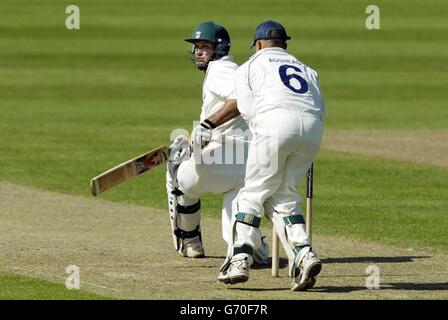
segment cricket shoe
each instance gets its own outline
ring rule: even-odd
[[[200,240],[199,236],[197,236],[193,238],[187,238],[183,240],[183,248],[179,252],[182,256],[192,258],[201,258],[205,256],[205,255],[201,240]]]
[[[250,255],[244,254],[238,254],[233,257],[227,270],[223,272],[222,271],[218,277],[218,280],[227,284],[233,284],[245,282],[249,279],[249,270],[250,266],[249,259],[251,259]]]
[[[316,276],[320,273],[322,266],[321,262],[311,250],[310,247],[305,247],[302,251],[297,254],[295,259],[296,265],[295,276],[293,285],[291,289],[293,291],[304,291],[313,288],[316,282]]]

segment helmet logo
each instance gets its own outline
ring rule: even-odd
[[[195,38],[197,39],[200,38],[201,35],[201,31],[197,31],[195,34]]]

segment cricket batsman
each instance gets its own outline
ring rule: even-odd
[[[200,117],[201,123],[193,129],[191,137],[194,155],[190,154],[190,143],[188,137],[181,135],[176,138],[171,146],[171,155],[167,167],[166,182],[170,220],[175,249],[183,256],[191,258],[204,257],[204,248],[202,243],[200,222],[201,216],[201,204],[200,197],[204,192],[223,193],[222,220],[222,235],[228,246],[228,256],[233,250],[232,228],[235,218],[232,214],[232,203],[244,182],[248,145],[250,138],[250,132],[246,123],[242,117],[237,114],[230,115],[234,118],[217,128],[206,118],[220,111],[224,106],[231,107],[236,110],[236,91],[234,79],[238,67],[229,53],[231,44],[229,34],[224,27],[210,21],[201,24],[195,28],[191,37],[185,40],[192,44],[192,59],[197,69],[205,73],[202,91],[203,102]],[[261,264],[267,262],[269,249],[267,244],[260,240],[260,244],[253,253],[254,262]]]

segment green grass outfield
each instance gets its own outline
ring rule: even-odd
[[[40,299],[49,300],[99,300],[110,299],[96,294],[80,290],[68,290],[64,285],[52,283],[41,279],[36,279],[29,277],[3,273],[0,273],[0,282],[1,286],[0,295],[0,300],[8,299],[9,300],[42,300]]]
[[[415,130],[448,128],[447,86],[448,82],[448,3],[443,0],[415,1],[374,1],[381,8],[381,30],[367,30],[364,25],[366,7],[372,1],[236,1],[216,2],[124,0],[71,1],[49,0],[35,1],[1,0],[0,9],[0,179],[53,191],[90,196],[89,180],[100,172],[149,149],[167,143],[171,131],[176,128],[190,129],[200,112],[202,76],[192,65],[187,52],[189,45],[183,41],[198,23],[211,19],[226,26],[232,38],[232,51],[236,61],[241,64],[254,52],[249,50],[254,27],[267,18],[283,22],[292,38],[288,50],[319,72],[328,111],[326,129],[397,129]],[[341,153],[324,151],[317,158],[315,168],[315,232],[376,241],[407,247],[424,247],[447,250],[448,200],[448,173],[446,169]],[[104,194],[104,199],[161,208],[165,207],[164,169],[159,169]],[[76,3],[81,9],[81,30],[65,30],[65,7]],[[220,213],[220,197],[206,194],[203,199],[204,215],[219,217]]]

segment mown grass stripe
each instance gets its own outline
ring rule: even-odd
[[[102,296],[82,290],[70,290],[65,287],[65,285],[54,283],[44,280],[21,275],[6,273],[0,273],[0,300],[101,300],[110,299],[110,298]]]

